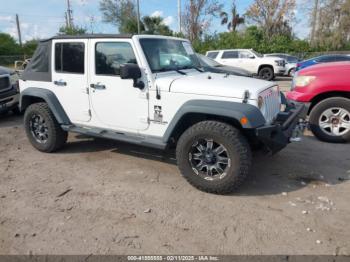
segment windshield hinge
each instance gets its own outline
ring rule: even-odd
[[[244,103],[248,103],[248,99],[250,98],[250,94],[249,90],[245,90],[244,94],[244,98],[242,102]]]

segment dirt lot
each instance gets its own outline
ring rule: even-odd
[[[251,176],[236,194],[228,196],[220,196],[203,193],[191,187],[180,175],[171,155],[162,158],[161,152],[120,143],[71,135],[67,146],[57,154],[43,154],[33,149],[25,137],[20,117],[8,116],[0,118],[0,254],[213,254],[350,254],[350,145],[337,145],[318,142],[308,131],[303,142],[291,145],[283,151],[272,157],[255,154]]]

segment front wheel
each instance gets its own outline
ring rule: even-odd
[[[275,76],[274,75],[274,70],[270,67],[264,67],[262,68],[261,68],[258,74],[260,78],[265,80],[269,81],[273,80]]]
[[[309,121],[311,130],[316,137],[321,140],[327,142],[338,143],[342,143],[350,141],[350,99],[345,98],[341,97],[332,97],[324,100],[314,106],[311,112]]]
[[[290,77],[294,77],[296,70],[297,69],[293,68],[289,70],[288,75]]]
[[[248,175],[251,163],[251,150],[245,138],[240,131],[232,126],[225,123],[214,121],[204,121],[196,124],[185,131],[180,138],[177,145],[176,154],[178,166],[182,174],[189,183],[200,190],[211,193],[222,194],[230,193],[239,187]]]
[[[60,126],[55,117],[46,103],[36,103],[31,105],[26,109],[24,117],[24,127],[28,138],[31,143],[34,147],[40,151],[50,153],[48,152],[53,152],[61,148],[66,142],[67,138],[67,133]]]

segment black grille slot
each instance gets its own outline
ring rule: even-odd
[[[0,91],[7,90],[9,88],[10,84],[10,82],[9,77],[0,77]]]

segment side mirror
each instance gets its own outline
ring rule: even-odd
[[[255,56],[254,55],[250,55],[249,58],[251,59],[255,59]]]
[[[143,89],[145,85],[144,84],[142,81],[138,82],[137,80],[142,76],[141,71],[138,65],[136,64],[132,64],[129,63],[121,65],[120,70],[120,75],[121,79],[133,79],[134,83],[134,85],[133,86],[140,89]]]

